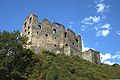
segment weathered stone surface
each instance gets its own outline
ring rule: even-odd
[[[24,22],[22,33],[24,37],[25,35],[29,38],[28,43],[33,43],[29,45],[25,45],[29,48],[32,48],[36,53],[39,52],[40,49],[43,48],[47,50],[54,51],[52,52],[59,53],[65,53],[67,55],[77,55],[81,57],[82,55],[82,47],[81,38],[80,36],[76,36],[74,32],[73,31],[69,29],[65,29],[65,27],[61,24],[54,22],[51,24],[49,20],[45,19],[42,20],[42,22],[38,22],[38,16],[34,15],[35,14],[30,14],[30,16],[27,16],[26,20]]]
[[[94,62],[100,64],[100,60],[99,56],[100,57],[99,53],[96,52],[91,50],[87,51],[82,53],[82,42],[81,37],[80,35],[76,35],[73,31],[69,29],[65,29],[65,27],[61,24],[54,22],[51,24],[51,22],[49,20],[45,19],[42,20],[42,22],[38,22],[38,16],[37,16],[33,14],[29,14],[31,15],[27,16],[25,21],[24,22],[22,32],[23,36],[27,36],[29,39],[27,43],[29,44],[24,46],[27,48],[29,48],[33,50],[36,54],[40,52],[41,49],[45,49],[53,52],[57,54],[59,53],[63,53],[67,55],[76,55],[90,61],[90,62]],[[96,54],[96,55],[94,54],[95,52]],[[95,60],[94,58],[95,56]]]
[[[84,51],[82,55],[82,58],[89,61],[94,63],[99,64],[101,63],[100,56],[100,52],[92,50],[92,49],[87,50],[89,51]]]

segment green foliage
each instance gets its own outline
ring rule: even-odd
[[[25,77],[29,76],[27,75],[30,74],[33,67],[33,64],[34,66],[36,61],[37,63],[37,58],[36,60],[34,56],[36,55],[32,52],[32,51],[28,49],[24,49],[21,45],[25,43],[27,39],[23,37],[21,37],[19,32],[17,31],[13,32],[9,32],[3,31],[4,32],[0,32],[0,80],[24,80],[28,79]]]
[[[35,55],[31,50],[23,48],[22,45],[26,44],[27,38],[23,37],[21,37],[19,32],[18,31],[14,32],[7,32],[3,31],[5,32],[0,32],[0,80],[101,80],[116,79],[120,79],[120,66],[117,64],[112,65],[112,66],[104,64],[99,65],[97,64],[91,63],[88,61],[84,60],[77,56],[67,56],[64,54],[57,54],[47,51],[46,51],[43,49],[41,50],[39,54]]]
[[[63,54],[59,54],[55,55],[55,54],[48,51],[44,51],[39,54],[40,64],[38,61],[38,63],[33,70],[32,74],[30,74],[28,79],[31,80],[102,80],[115,79],[117,79],[115,78],[120,79],[120,75],[119,77],[120,71],[120,66],[115,64],[115,65],[112,66],[104,64],[99,65],[97,64],[91,63],[88,61],[82,59],[77,56],[67,56]]]

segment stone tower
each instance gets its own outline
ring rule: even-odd
[[[94,49],[89,49],[88,51],[84,51],[82,55],[82,58],[89,61],[94,63],[99,64],[101,63],[100,56],[100,52],[96,51],[92,50]]]
[[[55,54],[60,53],[65,53],[67,55],[77,55],[81,57],[82,57],[82,48],[81,37],[80,35],[76,35],[73,31],[69,29],[65,29],[65,27],[61,24],[55,22],[51,23],[49,20],[45,19],[42,20],[42,22],[38,22],[38,16],[37,16],[33,14],[29,14],[31,15],[27,16],[25,21],[24,22],[22,32],[23,36],[27,36],[29,38],[27,43],[28,43],[25,47],[32,49],[32,50],[36,52],[34,53],[39,53],[40,49],[44,49],[57,53]]]

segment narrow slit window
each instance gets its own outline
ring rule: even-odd
[[[74,46],[74,41],[72,43]]]
[[[24,24],[24,29],[26,26],[26,21]]]
[[[28,29],[30,29],[30,26],[28,26]]]
[[[32,17],[31,17],[29,21],[29,23],[31,23]]]
[[[65,31],[64,35],[65,39],[67,37],[67,33]]]

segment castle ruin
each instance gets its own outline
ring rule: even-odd
[[[82,42],[81,37],[80,35],[76,35],[73,31],[69,29],[65,29],[65,27],[63,25],[56,22],[51,23],[48,19],[43,19],[42,22],[39,22],[38,20],[38,16],[34,14],[31,14],[25,18],[27,19],[25,20],[23,25],[22,34],[23,36],[27,36],[28,38],[27,45],[24,46],[27,48],[28,48],[32,49],[35,53],[39,53],[40,49],[43,49],[51,51],[57,54],[62,53],[66,54],[67,55],[76,55],[80,57],[82,57],[83,53],[82,52]],[[84,58],[84,59],[88,60],[85,58]]]
[[[82,57],[84,59],[94,63],[99,64],[101,63],[100,56],[100,52],[96,51],[92,50],[94,49],[90,49],[88,50],[83,52]]]

